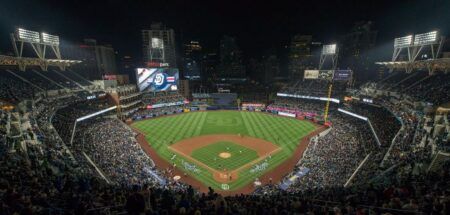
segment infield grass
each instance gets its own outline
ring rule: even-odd
[[[221,184],[214,180],[211,173],[203,167],[198,166],[198,171],[194,172],[182,165],[185,160],[181,155],[175,154],[167,148],[170,145],[184,139],[202,135],[213,134],[240,134],[266,140],[279,146],[282,149],[272,156],[270,160],[264,161],[269,163],[267,168],[261,171],[250,171],[251,167],[241,170],[238,179],[228,184],[230,190],[238,189],[252,182],[266,172],[276,167],[291,156],[299,144],[301,139],[313,131],[317,128],[312,122],[256,112],[234,111],[212,111],[208,112],[193,112],[147,120],[137,121],[131,125],[145,134],[150,146],[155,149],[162,158],[171,163],[175,163],[180,168],[206,185],[216,189],[222,189]],[[208,161],[209,166],[214,168],[214,164]],[[210,155],[202,159],[212,159]],[[197,154],[195,159],[199,159],[201,155]],[[213,154],[215,156],[217,152],[215,150]],[[248,158],[250,161],[255,159]]]
[[[253,150],[237,144],[231,142],[221,141],[206,146],[193,151],[191,155],[192,157],[214,169],[221,171],[225,170],[233,170],[238,168],[258,158],[257,152]],[[221,157],[219,153],[229,153],[230,157],[226,158]]]

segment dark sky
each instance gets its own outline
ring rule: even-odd
[[[140,30],[149,26],[154,21],[159,21],[175,29],[179,40],[197,39],[208,49],[218,49],[220,36],[227,34],[236,37],[246,56],[258,56],[262,52],[271,48],[278,48],[287,43],[292,35],[296,33],[312,34],[319,40],[327,42],[348,31],[357,20],[373,20],[379,33],[378,43],[392,42],[392,38],[412,33],[419,33],[439,29],[448,35],[450,24],[450,0],[351,0],[327,1],[321,0],[305,1],[301,0],[293,1],[231,1],[203,1],[119,0],[88,1],[80,0],[0,0],[0,52],[11,49],[9,34],[17,26],[32,30],[43,31],[60,36],[62,40],[78,42],[85,38],[96,38],[99,42],[112,44],[120,55],[141,56]]]

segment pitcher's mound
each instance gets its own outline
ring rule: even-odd
[[[231,157],[231,154],[227,152],[223,152],[219,154],[219,158],[220,157],[225,159]]]

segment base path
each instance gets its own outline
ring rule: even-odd
[[[172,145],[168,146],[170,150],[179,154],[212,173],[214,179],[218,182],[225,183],[229,183],[238,179],[240,174],[238,174],[241,170],[251,166],[278,152],[281,148],[274,144],[268,141],[262,139],[246,136],[239,135],[221,134],[217,135],[209,135],[199,136],[182,140]],[[234,143],[253,150],[257,152],[258,158],[235,169],[224,171],[217,170],[212,168],[206,164],[197,160],[191,156],[193,151],[209,145],[216,143],[221,141],[226,141]]]
[[[327,129],[328,128],[324,126],[319,127],[313,132],[301,139],[299,144],[292,156],[276,167],[262,175],[259,179],[263,185],[269,184],[271,179],[272,183],[277,183],[280,181],[293,170],[309,144],[310,138],[314,136]],[[166,169],[173,169],[172,175],[167,175],[165,176],[171,178],[176,175],[182,176],[180,180],[182,182],[188,184],[197,189],[201,192],[206,193],[209,191],[207,186],[193,177],[187,175],[181,170],[177,168],[173,168],[172,164],[171,164],[158,155],[155,149],[153,149],[147,141],[143,133],[137,129],[132,127],[132,129],[139,133],[139,134],[136,138],[138,142],[144,150],[150,157],[155,163],[156,167],[163,170]],[[224,196],[228,196],[240,194],[249,194],[253,192],[255,188],[253,183],[249,183],[249,184],[243,187],[232,191],[216,190],[214,191]]]

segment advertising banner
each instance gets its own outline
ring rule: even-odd
[[[333,77],[333,80],[338,81],[346,81],[351,80],[352,76],[352,71],[350,70],[335,70]]]
[[[147,105],[147,109],[151,109],[165,107],[173,106],[182,105],[186,103],[183,101],[179,101],[177,102],[164,103],[149,105]]]
[[[319,70],[305,70],[304,73],[304,79],[318,79],[319,75]]]
[[[291,117],[295,118],[296,116],[296,114],[284,112],[278,112],[278,115],[284,116]]]
[[[329,99],[325,97],[308,96],[304,95],[291,94],[281,93],[277,93],[277,96],[282,97],[286,97],[297,98],[306,99],[317,100],[326,101]],[[334,103],[340,103],[340,100],[335,98],[330,98],[329,100]]]
[[[331,80],[333,79],[333,75],[334,71],[332,70],[319,70],[319,76],[318,74],[319,78],[318,76],[319,79],[327,80]]]

